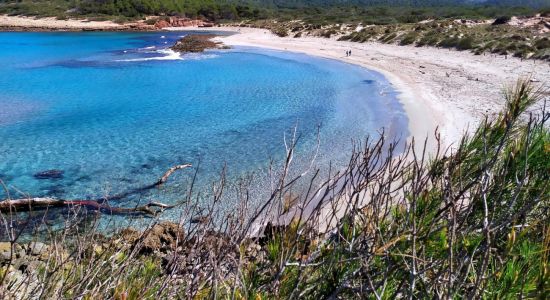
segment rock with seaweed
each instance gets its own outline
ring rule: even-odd
[[[182,38],[175,43],[170,49],[177,52],[184,53],[198,53],[203,52],[208,49],[226,49],[227,47],[221,43],[211,40],[217,36],[214,35],[202,34],[200,35],[188,35]]]

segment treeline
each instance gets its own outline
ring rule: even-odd
[[[137,17],[145,15],[183,15],[191,17],[204,17],[213,20],[223,19],[232,20],[240,18],[257,18],[261,17],[262,10],[251,5],[240,4],[235,1],[205,0],[86,0],[79,2],[76,6],[78,13],[86,15],[91,14],[118,15],[129,17]]]
[[[135,19],[150,15],[173,15],[204,18],[215,21],[224,20],[242,20],[277,19],[281,20],[298,19],[305,20],[309,19],[314,23],[362,22],[370,24],[410,23],[427,19],[454,18],[458,17],[471,18],[490,18],[503,15],[520,15],[533,13],[543,5],[550,6],[549,0],[529,0],[525,1],[513,0],[400,0],[293,0],[50,0],[0,0],[0,14],[47,16],[56,16],[60,18],[79,16]]]
[[[213,20],[264,19],[270,18],[289,19],[295,18],[303,19],[318,16],[347,21],[351,18],[356,17],[360,19],[387,19],[382,23],[405,22],[415,22],[430,18],[467,17],[493,17],[509,13],[522,14],[530,13],[538,0],[527,1],[524,5],[513,7],[498,5],[499,1],[509,4],[515,3],[519,4],[524,3],[514,0],[493,0],[495,5],[473,5],[478,2],[466,0],[342,0],[338,1],[316,0],[308,1],[300,0],[138,0],[81,0],[74,3],[78,13],[86,15],[93,14],[115,15],[129,17],[137,17],[145,15],[184,15],[190,17],[202,17]]]

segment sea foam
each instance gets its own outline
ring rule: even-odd
[[[150,53],[155,53],[163,55],[163,56],[148,57],[140,58],[127,59],[117,60],[119,62],[130,62],[151,61],[160,60],[162,61],[167,60],[165,61],[176,60],[184,60],[186,59],[197,60],[215,58],[219,56],[215,54],[192,53],[184,55],[170,49],[166,48],[167,49],[162,49],[149,52]]]
[[[116,61],[125,62],[136,62],[143,61],[164,60],[183,60],[181,54],[177,52],[170,49],[161,49],[153,52],[156,53],[164,55],[165,56],[151,57],[140,58],[128,59],[118,60]]]

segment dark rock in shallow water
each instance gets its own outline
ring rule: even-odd
[[[171,47],[172,50],[178,52],[182,53],[186,53],[193,52],[193,53],[202,52],[208,49],[226,49],[226,47],[221,44],[210,40],[216,36],[214,35],[188,35],[177,41],[175,45]]]
[[[36,179],[62,179],[63,177],[64,171],[60,170],[54,169],[53,170],[49,170],[40,172],[33,175]]]

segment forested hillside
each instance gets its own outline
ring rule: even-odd
[[[55,0],[51,1],[39,0],[0,0],[0,14],[46,16],[55,16],[62,18],[80,16],[138,18],[149,15],[179,15],[191,17],[201,17],[216,21],[218,20],[257,19],[288,17],[298,18],[321,14],[329,16],[333,15],[356,16],[389,16],[395,21],[401,22],[416,21],[426,18],[449,17],[494,17],[505,13],[531,13],[532,9],[550,5],[549,0],[529,0],[525,1],[513,0],[331,0],[314,0],[310,1],[302,0]],[[380,7],[392,7],[387,10],[380,10]]]

